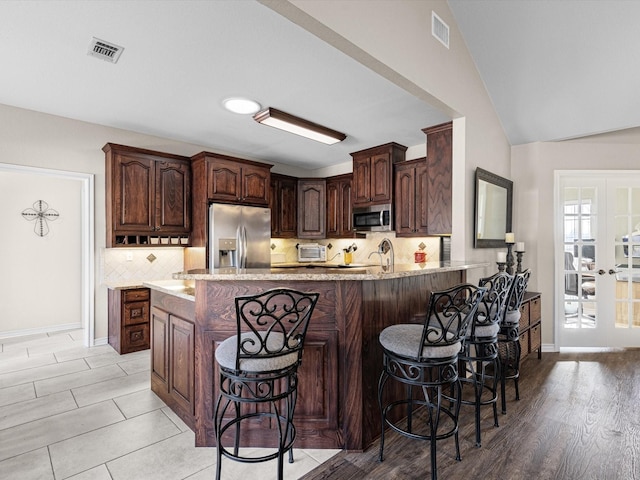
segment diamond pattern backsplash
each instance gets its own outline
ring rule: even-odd
[[[183,271],[183,247],[173,248],[167,247],[165,248],[105,248],[100,251],[100,278],[102,283],[111,285],[126,284],[138,284],[144,281],[171,279],[173,273]]]

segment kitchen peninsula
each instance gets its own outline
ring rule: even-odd
[[[299,374],[299,391],[295,422],[297,431],[296,446],[300,448],[342,448],[352,451],[363,451],[379,435],[380,425],[376,391],[382,358],[377,335],[387,326],[396,323],[418,321],[412,317],[424,313],[429,292],[448,288],[466,280],[466,270],[488,265],[457,262],[432,262],[421,264],[394,265],[389,271],[379,267],[341,268],[294,268],[197,270],[174,274],[174,281],[144,282],[151,290],[151,307],[152,388],[196,432],[196,446],[215,446],[212,418],[217,394],[216,385],[218,374],[214,358],[215,347],[234,333],[236,328],[234,298],[278,287],[288,287],[321,293],[310,324]],[[262,446],[261,425],[242,440],[246,445]]]

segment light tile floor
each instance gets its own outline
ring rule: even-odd
[[[194,433],[150,390],[149,351],[118,355],[110,346],[82,347],[82,330],[0,339],[0,480],[64,480],[201,480],[215,478],[215,448],[194,448]],[[285,479],[299,478],[336,454],[339,450],[311,450],[295,449],[293,465],[285,461]],[[276,479],[275,460],[261,465],[242,464],[223,458],[222,475],[225,480],[253,478]]]

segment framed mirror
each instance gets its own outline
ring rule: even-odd
[[[496,248],[505,247],[505,234],[512,231],[512,207],[513,185],[512,181],[477,167],[475,178],[475,215],[474,248]]]

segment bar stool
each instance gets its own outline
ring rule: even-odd
[[[507,297],[511,288],[513,276],[505,272],[499,272],[490,277],[482,278],[479,282],[479,286],[487,288],[487,292],[483,297],[472,320],[463,344],[463,349],[460,356],[465,375],[468,368],[470,375],[461,376],[460,380],[462,387],[463,396],[460,403],[464,405],[472,405],[475,409],[476,446],[481,447],[481,406],[492,405],[495,428],[499,426],[497,410],[498,382],[500,378],[500,364],[498,358],[498,335],[500,324],[506,304]],[[472,388],[472,399],[467,399],[464,394],[467,384]]]
[[[502,413],[506,415],[506,380],[513,379],[515,387],[515,398],[519,401],[519,368],[521,352],[521,347],[519,337],[519,322],[521,315],[520,309],[528,284],[531,273],[532,272],[528,269],[523,272],[516,274],[513,281],[502,320],[500,326],[498,337],[499,355],[500,365],[501,401]]]
[[[215,359],[219,366],[219,393],[214,413],[214,426],[217,448],[216,480],[220,480],[222,456],[241,462],[254,463],[278,459],[278,479],[283,480],[283,456],[289,451],[289,463],[294,462],[292,449],[296,434],[293,419],[297,396],[297,370],[301,360],[305,338],[310,319],[320,294],[281,288],[267,291],[256,295],[235,297],[237,334],[225,340],[216,348]],[[241,426],[256,428],[254,420],[260,420],[267,416],[271,426],[267,432],[272,444],[277,443],[277,450],[258,457],[244,457],[239,454]],[[223,440],[233,442],[233,452],[223,446]],[[269,404],[266,408],[259,406]]]
[[[381,432],[379,460],[383,461],[385,430],[386,425],[406,437],[430,441],[432,479],[437,479],[436,456],[436,441],[455,436],[456,460],[460,460],[458,429],[460,386],[458,379],[458,355],[462,346],[462,339],[486,289],[469,284],[463,284],[447,290],[431,293],[426,317],[422,324],[399,324],[386,327],[378,337],[383,349],[383,370],[379,379],[378,400],[381,412]],[[383,399],[385,386],[390,377],[406,387],[406,396],[400,400],[392,399],[386,403]],[[406,413],[406,420],[395,424],[388,416],[396,418]],[[415,413],[421,412],[420,420],[413,421],[414,410],[418,407],[424,407]],[[443,392],[443,386],[450,386],[451,393],[448,397]],[[443,399],[449,405],[443,406]],[[413,387],[418,391],[414,396]]]

